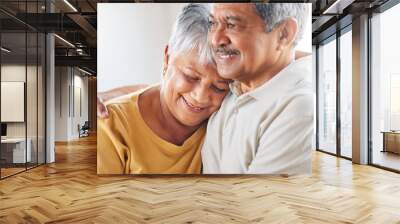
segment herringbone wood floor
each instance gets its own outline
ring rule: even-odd
[[[400,175],[368,166],[352,165],[350,161],[336,158],[332,156],[316,152],[313,159],[313,175],[305,177],[254,176],[135,176],[123,176],[101,177],[96,175],[96,144],[95,137],[91,137],[67,144],[58,144],[56,148],[56,163],[40,167],[4,180],[0,181],[0,223],[178,223],[374,223],[400,223]]]

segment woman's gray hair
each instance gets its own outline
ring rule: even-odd
[[[299,41],[303,36],[306,23],[308,22],[307,18],[309,13],[309,3],[254,3],[255,5],[256,12],[263,20],[266,26],[266,32],[271,32],[275,27],[288,18],[292,17],[296,19],[298,24],[298,33],[296,38],[294,42],[294,47]]]
[[[212,52],[207,40],[208,29],[209,7],[205,4],[201,4],[191,3],[184,7],[180,14],[178,16],[174,25],[171,37],[169,41],[169,51],[171,55],[187,52],[194,50],[196,50],[199,56],[199,62],[205,64],[214,63],[212,55]]]

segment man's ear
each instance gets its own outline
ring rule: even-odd
[[[292,47],[293,44],[295,39],[296,39],[298,31],[298,25],[297,21],[293,18],[288,18],[279,25],[279,46],[281,49],[289,47]]]
[[[168,45],[166,45],[164,52],[164,56],[163,67],[162,72],[164,76],[166,72],[168,67],[169,60]]]

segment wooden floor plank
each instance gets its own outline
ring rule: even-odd
[[[400,175],[373,167],[353,164],[349,161],[318,152],[313,154],[313,174],[309,176],[287,177],[263,175],[173,176],[96,176],[96,142],[95,135],[78,141],[56,144],[56,163],[42,166],[0,181],[0,223],[250,223],[400,223]]]

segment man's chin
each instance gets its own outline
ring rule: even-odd
[[[239,72],[234,71],[236,70],[226,69],[218,69],[218,73],[222,78],[227,79],[232,79],[234,80]]]

